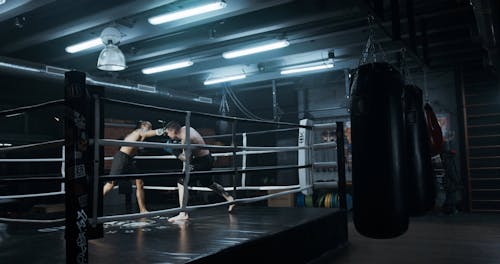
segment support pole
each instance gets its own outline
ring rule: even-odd
[[[400,11],[399,0],[391,0],[391,10],[392,30],[392,40],[397,41],[397,40],[401,40],[401,30],[400,19],[401,19],[400,15]]]
[[[184,152],[185,153],[184,170],[185,177],[183,183],[184,189],[184,193],[181,208],[184,211],[187,205],[189,193],[188,189],[190,176],[190,172],[191,146],[190,131],[191,127],[190,123],[191,119],[191,113],[189,110],[186,114],[185,121],[185,140],[186,148]]]
[[[338,188],[340,199],[340,208],[347,211],[346,192],[346,185],[345,164],[344,137],[344,133],[343,122],[336,122],[336,129],[337,157],[338,179]]]
[[[232,124],[232,129],[231,144],[233,148],[232,153],[232,163],[234,172],[233,173],[232,178],[232,182],[233,190],[232,195],[235,199],[236,197],[236,181],[238,172],[237,171],[237,161],[236,163],[237,153],[236,133],[237,127],[237,121],[233,119]]]

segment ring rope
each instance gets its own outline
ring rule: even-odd
[[[218,174],[225,174],[237,172],[246,172],[265,171],[274,170],[293,169],[310,168],[312,165],[285,165],[281,166],[269,166],[249,168],[244,169],[240,168],[232,169],[225,169],[205,171],[193,171],[189,173],[192,175],[213,174],[217,175]],[[175,172],[154,173],[138,174],[132,174],[110,175],[102,175],[98,178],[101,180],[106,180],[129,179],[139,179],[152,177],[169,176],[182,176],[185,174],[179,170]]]
[[[154,142],[145,142],[129,141],[110,139],[99,139],[97,144],[101,145],[124,146],[137,147],[160,148],[169,147],[173,149],[212,149],[233,150],[235,149],[240,151],[247,150],[251,151],[252,150],[256,151],[263,150],[287,150],[291,151],[303,149],[310,149],[310,146],[277,147],[261,147],[253,146],[249,147],[235,146],[237,147],[231,146],[210,145],[204,144],[174,144]],[[327,148],[332,146],[332,143],[321,143],[323,144],[318,144],[318,148]],[[337,144],[333,143],[335,146]]]
[[[64,222],[65,220],[65,218],[53,219],[44,220],[40,219],[24,219],[8,218],[4,218],[0,217],[0,222],[4,222],[23,223],[57,223]]]
[[[11,151],[27,149],[37,147],[46,147],[59,146],[63,146],[64,144],[64,139],[60,139],[58,140],[48,141],[46,142],[29,144],[25,145],[14,146],[10,147],[0,148],[0,153],[3,153]]]
[[[178,113],[183,113],[185,114],[189,112],[192,114],[223,119],[228,120],[239,121],[270,124],[291,126],[303,128],[307,128],[311,129],[312,126],[301,125],[293,123],[281,122],[276,122],[264,120],[259,120],[244,118],[235,117],[231,117],[220,115],[206,113],[189,111],[178,110],[169,108],[155,106],[142,104],[113,99],[103,97],[100,101],[127,105],[157,110],[160,110]]]
[[[136,219],[144,217],[150,217],[163,215],[169,213],[177,213],[183,211],[191,211],[196,209],[205,208],[209,208],[224,205],[234,204],[241,203],[250,203],[265,200],[271,198],[293,193],[300,192],[304,190],[313,187],[311,186],[305,186],[305,187],[287,191],[265,195],[257,197],[236,199],[232,201],[228,201],[222,202],[203,205],[188,206],[184,209],[180,208],[174,208],[149,212],[145,213],[139,213],[119,215],[108,216],[98,217],[96,222],[99,224],[111,221],[115,221]]]
[[[259,151],[255,150],[256,151],[240,151],[236,152],[236,155],[242,155],[263,154],[274,153],[283,152],[287,152],[290,150],[263,150]],[[233,156],[233,152],[228,152],[226,153],[212,153],[212,156],[217,157],[224,157]]]
[[[270,190],[286,190],[300,187],[300,185],[288,185],[286,186],[238,186],[237,185],[236,190],[263,190],[261,191]],[[169,191],[173,191],[178,190],[178,187],[155,186],[144,186],[144,189],[151,190]],[[207,187],[201,187],[191,186],[187,188],[190,190],[197,191],[206,191],[208,192],[213,190]],[[232,187],[224,187],[225,192],[226,191],[231,191],[235,189]]]
[[[14,159],[0,159],[0,162],[4,162],[6,163],[13,162],[11,163],[18,162],[61,162],[65,161],[61,158],[47,158],[25,159],[18,159],[12,158]],[[283,152],[291,151],[288,149],[279,149],[277,150],[270,150],[240,151],[236,152],[236,155],[242,155],[263,154]],[[135,156],[134,159],[177,159],[177,157],[173,155],[162,155],[158,156]],[[227,152],[223,153],[210,153],[214,157],[226,157],[233,156],[233,152]],[[113,156],[109,157],[105,157],[104,160],[113,160]],[[260,148],[282,148],[280,147],[257,147]],[[172,145],[178,145],[177,143]],[[290,148],[295,148],[294,146]]]
[[[253,135],[270,133],[279,132],[292,131],[297,129],[299,128],[286,128],[282,129],[278,129],[262,131],[258,131],[241,133],[235,133],[235,136],[241,136],[245,134],[248,135]],[[221,137],[230,137],[234,134],[222,134],[220,135],[215,135],[207,136],[203,136],[204,139],[218,138]]]
[[[58,105],[64,105],[65,100],[64,99],[60,99],[58,100],[50,101],[38,104],[26,106],[10,109],[0,111],[0,116],[6,116],[24,112],[27,110],[32,110],[49,106]]]
[[[39,197],[52,196],[65,194],[65,192],[64,191],[60,191],[58,192],[41,193],[33,194],[14,195],[12,195],[0,196],[0,200],[5,199],[15,199],[28,198]]]
[[[61,162],[65,161],[61,158],[39,158],[35,159],[0,159],[0,162],[10,163],[9,162],[15,163],[20,162],[18,163],[25,162]],[[286,152],[290,150],[262,150],[260,151],[242,151],[236,152],[236,155],[241,155],[266,154],[271,153]],[[134,159],[177,159],[177,157],[173,155],[162,155],[158,156],[135,156]],[[233,152],[227,152],[223,153],[210,153],[214,157],[226,157],[233,156]],[[109,157],[105,157],[104,160],[111,160],[115,159],[111,156]]]
[[[35,181],[39,182],[40,181],[57,181],[62,182],[66,178],[62,177],[20,177],[18,178],[0,178],[0,182],[4,183],[17,182],[30,181]]]
[[[61,158],[44,158],[26,159],[17,159],[13,158],[15,159],[0,159],[0,162],[61,162],[64,160]]]

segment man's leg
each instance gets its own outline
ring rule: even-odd
[[[232,201],[235,199],[228,193],[227,193],[221,185],[216,182],[214,182],[208,187],[211,189],[216,193],[221,196],[228,201]],[[232,211],[234,208],[235,204],[231,204],[230,206],[229,204],[228,212],[232,212]]]
[[[184,196],[184,188],[183,181],[179,181],[177,184],[178,189],[179,203],[179,204],[181,208],[182,204]],[[186,220],[190,217],[189,216],[187,212],[180,212],[177,216],[169,218],[168,220],[169,222],[173,222],[182,220]]]
[[[109,181],[111,182],[107,182],[103,187],[103,196],[104,196],[112,190],[115,184],[115,181]]]
[[[140,212],[143,213],[148,212],[147,208],[146,210],[145,200],[144,187],[144,183],[142,179],[136,179],[135,183],[136,185],[136,195],[139,208]]]

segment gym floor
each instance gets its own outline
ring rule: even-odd
[[[492,263],[500,263],[500,215],[486,214],[471,214],[459,213],[452,215],[439,215],[435,214],[411,219],[409,230],[402,236],[394,239],[384,240],[377,240],[364,237],[357,233],[351,220],[349,222],[349,246],[335,253],[323,257],[315,263],[358,264],[395,263],[408,264],[437,263],[464,264],[479,263],[483,264]]]

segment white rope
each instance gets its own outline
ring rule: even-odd
[[[29,148],[44,146],[51,146],[49,145],[62,146],[60,145],[64,144],[64,139],[60,139],[58,140],[48,141],[46,142],[29,144],[16,146],[1,148],[0,149],[0,153],[6,152],[14,150],[18,150],[22,149]]]
[[[312,188],[312,186],[307,186],[305,187],[296,189],[257,197],[236,199],[235,200],[209,204],[204,205],[188,206],[184,209],[178,208],[174,208],[149,212],[145,213],[139,213],[119,215],[107,216],[97,218],[97,223],[103,223],[111,221],[116,221],[129,220],[141,218],[146,217],[151,217],[163,215],[169,213],[177,213],[183,211],[191,211],[196,209],[205,208],[217,207],[217,206],[233,204],[242,203],[249,203],[256,202],[288,194],[299,192],[306,189]]]
[[[236,155],[248,155],[263,154],[274,153],[283,152],[294,151],[295,149],[292,150],[288,149],[283,149],[279,150],[271,150],[251,151],[240,151],[236,152]],[[164,155],[160,156],[135,156],[134,159],[177,159],[177,157],[173,155]],[[210,154],[214,157],[228,157],[233,156],[233,152],[226,152],[222,153],[212,153]],[[105,160],[113,160],[113,157],[105,157]]]
[[[224,149],[231,150],[234,148],[231,146],[209,145],[205,144],[190,144],[190,147],[186,144],[173,144],[153,142],[134,142],[121,140],[105,139],[100,139],[96,142],[100,145],[128,146],[133,147],[137,147],[160,148],[169,147],[173,149],[188,149],[186,148],[195,149],[201,149],[205,148],[214,149]],[[303,149],[309,149],[309,146],[305,146],[299,147],[300,146],[280,147],[269,147],[257,146],[245,147],[237,146],[236,148],[239,150],[259,151],[274,150],[278,150],[289,151]]]
[[[53,219],[44,220],[30,219],[25,219],[7,218],[0,218],[0,222],[4,222],[23,223],[42,223],[46,224],[53,223],[57,223],[64,222],[65,220],[65,218]]]
[[[33,159],[0,159],[0,162],[7,162],[5,163],[12,162],[61,162],[64,160],[61,158],[35,158]]]
[[[236,190],[280,190],[291,189],[300,187],[300,185],[288,185],[286,186],[238,186],[237,185]],[[144,186],[144,189],[148,190],[152,190],[173,191],[178,190],[178,188],[176,187],[162,186]],[[213,190],[207,187],[201,187],[191,186],[187,188],[190,190],[199,191],[211,191]],[[231,187],[224,187],[225,192],[226,191],[231,191],[235,188]],[[134,184],[134,188],[136,188],[135,186]]]
[[[64,191],[60,191],[58,192],[40,193],[32,194],[14,195],[12,195],[0,196],[0,200],[5,199],[15,199],[26,198],[41,197],[52,196],[65,194],[65,192]]]
[[[293,127],[295,128],[291,128],[275,129],[271,130],[255,131],[251,132],[235,133],[235,136],[243,136],[244,134],[249,135],[254,135],[272,133],[283,132],[297,130],[300,128],[298,127]],[[204,139],[225,138],[223,137],[232,137],[233,134],[222,134],[218,135],[215,135],[203,136]]]

